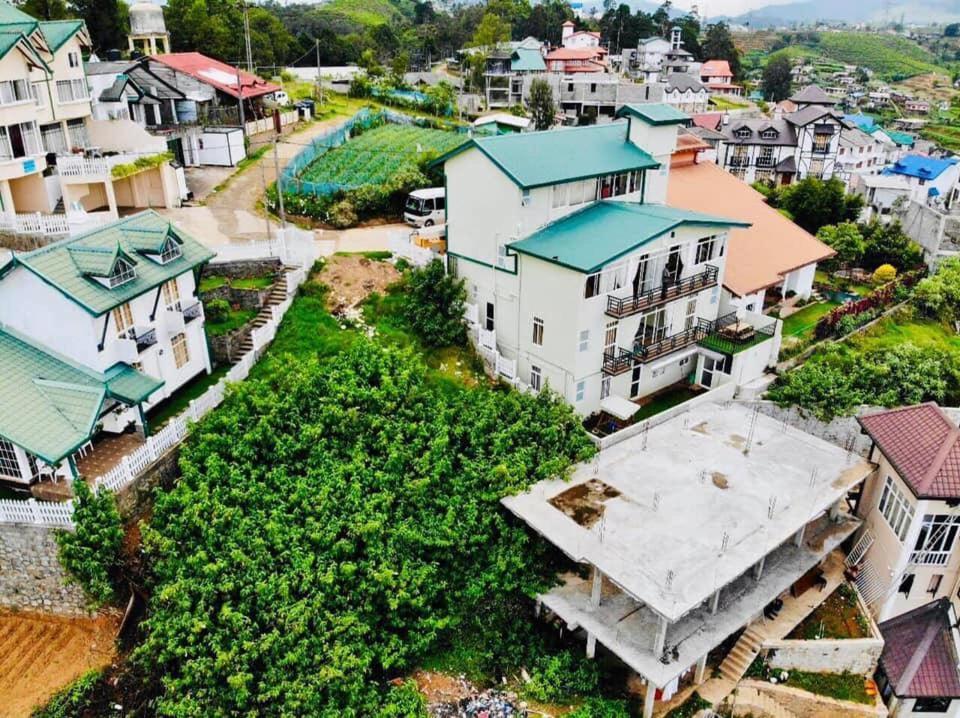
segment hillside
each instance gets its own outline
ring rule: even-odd
[[[333,26],[344,32],[359,31],[373,26],[388,24],[395,25],[403,22],[412,7],[411,3],[404,0],[329,0],[317,6],[314,12],[318,15],[328,17]]]
[[[956,3],[951,0],[931,0],[921,3],[904,0],[858,0],[854,2],[838,2],[834,0],[803,0],[799,2],[766,5],[730,19],[737,24],[748,24],[753,27],[788,26],[798,23],[814,23],[820,21],[828,21],[852,23],[876,23],[881,24],[904,17],[906,21],[916,23],[944,23],[957,21],[960,17]]]

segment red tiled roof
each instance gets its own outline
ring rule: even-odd
[[[960,430],[933,402],[858,417],[858,421],[880,450],[919,498],[960,498]]]
[[[713,112],[711,113],[701,113],[691,115],[694,125],[705,129],[718,130],[721,125],[723,113],[719,112]]]
[[[546,56],[546,60],[584,60],[599,59],[605,52],[605,48],[570,48],[562,47],[549,51]]]
[[[224,63],[196,52],[185,52],[155,55],[151,58],[181,72],[189,75],[235,98],[238,97],[237,82],[237,69]],[[240,71],[240,81],[244,100],[258,97],[278,91],[280,87],[244,71]]]
[[[725,60],[710,60],[703,63],[701,67],[700,73],[702,77],[734,77],[730,67],[729,62]]]
[[[884,643],[880,664],[896,695],[901,698],[960,698],[960,677],[958,669],[958,658],[952,632],[948,598],[942,598],[879,624]]]

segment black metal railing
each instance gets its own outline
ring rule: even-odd
[[[606,314],[616,318],[622,318],[696,292],[717,284],[718,268],[712,265],[707,265],[704,271],[692,276],[633,295],[622,297],[608,296]]]
[[[185,322],[189,323],[189,322],[202,316],[202,310],[200,302],[195,302],[194,304],[183,309],[183,314]]]
[[[703,336],[703,329],[699,323],[705,320],[698,320],[698,324],[675,334],[663,337],[657,340],[646,343],[639,341],[634,344],[634,352],[638,361],[646,362],[686,347],[699,341]]]
[[[603,373],[607,375],[619,375],[629,370],[636,359],[635,353],[621,347],[604,350],[603,361]]]
[[[716,326],[705,327],[705,335],[699,342],[705,347],[722,353],[731,355],[771,338],[775,335],[776,320],[760,327],[753,326],[751,331],[738,334],[732,334],[721,332],[726,327],[737,322],[736,315],[733,313],[720,318],[711,324]]]
[[[135,336],[136,347],[138,352],[142,352],[157,343],[156,330],[151,329],[141,334],[137,333]]]

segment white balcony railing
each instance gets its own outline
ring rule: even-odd
[[[139,156],[135,154],[119,154],[106,157],[86,157],[79,155],[62,155],[57,157],[57,168],[60,176],[70,178],[84,178],[105,179],[110,177],[113,167],[119,164],[133,163]]]
[[[70,224],[65,214],[22,213],[4,212],[0,214],[0,229],[11,233],[29,235],[67,235],[70,231]]]
[[[910,563],[917,565],[930,565],[941,566],[945,565],[949,562],[952,551],[914,551],[910,557]]]

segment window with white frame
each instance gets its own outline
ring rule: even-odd
[[[171,338],[171,344],[176,368],[181,368],[188,363],[190,359],[186,334],[180,333]]]
[[[559,208],[567,205],[568,186],[566,183],[560,184],[552,186],[552,204],[553,208]]]
[[[22,472],[14,445],[5,439],[0,438],[0,475],[15,478],[23,478]]]
[[[699,264],[713,259],[717,243],[717,235],[713,235],[699,239],[696,247],[695,264]]]
[[[169,308],[179,308],[180,295],[176,278],[169,280],[162,285],[162,294],[165,306]]]
[[[33,98],[28,80],[23,79],[0,81],[0,104],[7,105],[31,101]]]
[[[78,52],[72,51],[68,53],[68,64],[70,68],[74,68],[79,67],[80,63],[80,56]]]
[[[83,118],[75,118],[67,121],[67,130],[71,147],[84,148],[89,146],[90,142],[86,127]]]
[[[911,559],[912,563],[927,565],[946,565],[949,561],[960,527],[960,516],[947,514],[925,514],[920,529]]]
[[[692,328],[696,320],[697,304],[697,299],[695,298],[687,301],[686,305],[684,329],[688,330]]]
[[[46,90],[43,83],[32,83],[30,87],[31,96],[38,107],[44,107],[46,103]]]
[[[178,243],[169,237],[163,247],[160,257],[160,262],[164,264],[181,256],[181,249]]]
[[[72,80],[60,80],[56,81],[58,101],[62,104],[81,101],[90,99],[86,84],[85,79],[74,79]]]
[[[130,329],[132,329],[134,324],[131,304],[127,302],[113,309],[112,313],[115,327],[118,336],[122,337],[126,337]]]
[[[42,153],[36,122],[31,121],[0,128],[0,159],[5,160],[33,155]]]
[[[583,401],[585,393],[585,380],[580,380],[576,385],[575,402],[579,402]]]
[[[611,377],[607,376],[603,377],[601,382],[600,397],[601,401],[606,398],[610,396],[611,388]]]
[[[771,167],[774,163],[773,147],[767,146],[759,148],[756,163],[757,167]]]
[[[582,330],[579,332],[578,343],[578,348],[579,352],[585,352],[589,350],[589,344],[590,330]]]
[[[61,123],[52,123],[45,125],[41,125],[40,130],[44,151],[48,153],[66,154],[69,149]]]
[[[542,346],[543,342],[544,326],[543,319],[539,317],[533,317],[532,344]]]
[[[136,278],[136,272],[134,266],[122,258],[118,258],[108,279],[109,285],[112,288],[125,284]]]
[[[530,386],[536,391],[540,391],[542,384],[542,373],[540,367],[536,365],[531,365],[530,372]]]
[[[615,320],[606,322],[604,338],[604,352],[612,352],[616,347],[618,327],[618,321]]]
[[[914,510],[909,500],[896,484],[891,476],[887,476],[878,509],[890,527],[901,542],[905,540],[914,516]]]

